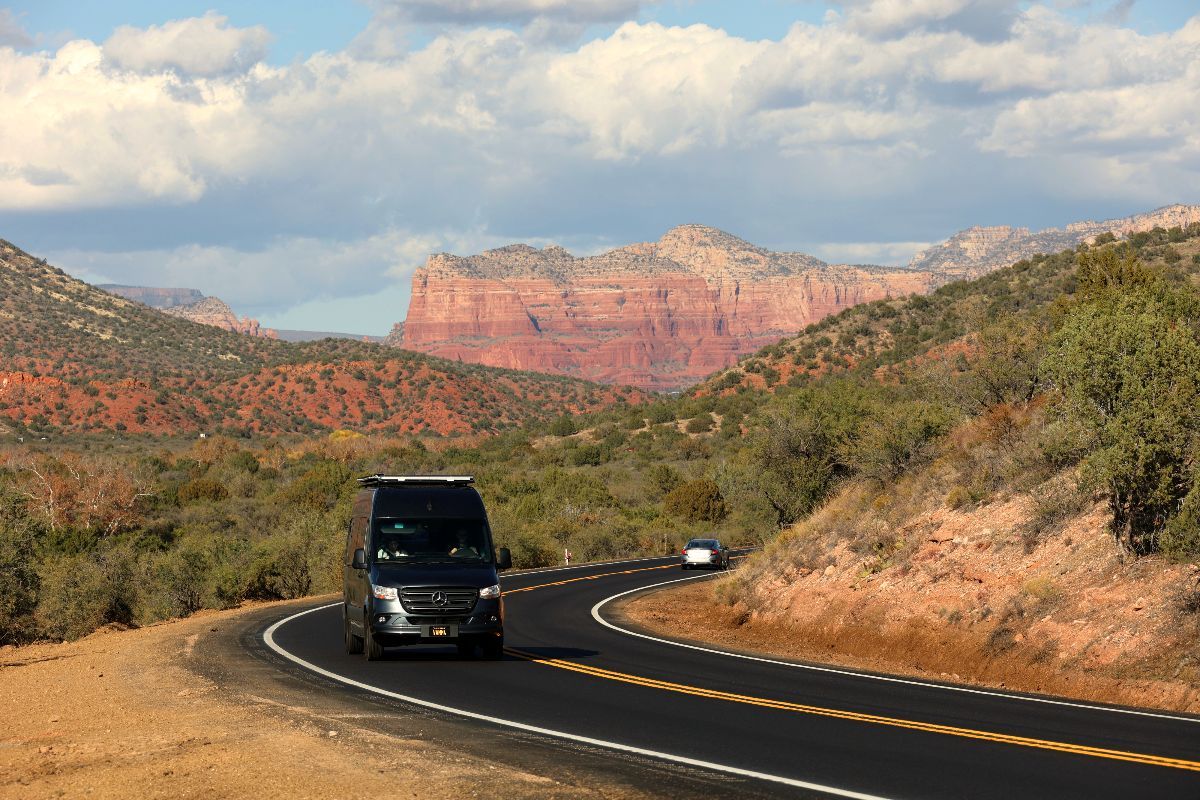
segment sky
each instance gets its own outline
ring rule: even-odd
[[[560,244],[579,254],[657,238],[677,223],[706,223],[775,250],[800,250],[834,262],[903,264],[920,248],[974,224],[1046,227],[1200,201],[1200,9],[1194,0],[741,0],[291,0],[113,0],[103,3],[0,0],[0,236],[88,281],[197,288],[274,327],[381,334],[406,315],[412,273],[432,251],[467,254],[517,241]]]

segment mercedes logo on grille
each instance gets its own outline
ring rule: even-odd
[[[443,607],[447,605],[449,601],[447,594],[443,591],[435,591],[432,596],[432,602],[439,607]]]

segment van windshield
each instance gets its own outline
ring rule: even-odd
[[[492,563],[492,555],[484,522],[476,519],[455,519],[385,518],[374,521],[372,545],[375,560],[381,562],[401,562]]]

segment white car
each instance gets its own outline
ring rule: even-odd
[[[681,567],[685,570],[695,568],[728,569],[730,565],[728,551],[718,539],[694,539],[689,541],[682,551],[681,560]]]

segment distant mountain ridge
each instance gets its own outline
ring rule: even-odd
[[[1149,212],[1099,222],[1090,220],[1072,223],[1062,228],[1050,228],[1035,232],[1025,228],[1006,226],[975,226],[959,232],[943,242],[918,253],[909,261],[908,268],[938,273],[940,282],[977,277],[1039,253],[1053,253],[1092,241],[1099,235],[1110,233],[1119,238],[1135,232],[1161,228],[1184,227],[1200,221],[1200,205],[1173,204]]]
[[[247,317],[239,318],[228,304],[216,297],[206,296],[197,289],[132,286],[113,284],[104,284],[97,287],[116,295],[139,302],[171,315],[252,337],[277,338],[276,332],[272,329],[262,327],[257,320]]]
[[[172,288],[136,286],[116,284],[98,284],[97,288],[160,310],[178,306],[189,305],[199,302],[205,298],[204,294],[198,290],[190,288]]]
[[[517,244],[466,257],[435,253],[414,275],[408,317],[387,340],[392,344],[465,362],[551,372],[604,382],[627,383],[650,389],[677,389],[691,384],[716,370],[736,363],[738,357],[846,307],[867,301],[928,290],[934,277],[930,272],[893,267],[832,265],[805,253],[771,252],[718,229],[700,225],[680,225],[657,241],[634,244],[579,259],[557,245],[539,249]]]

